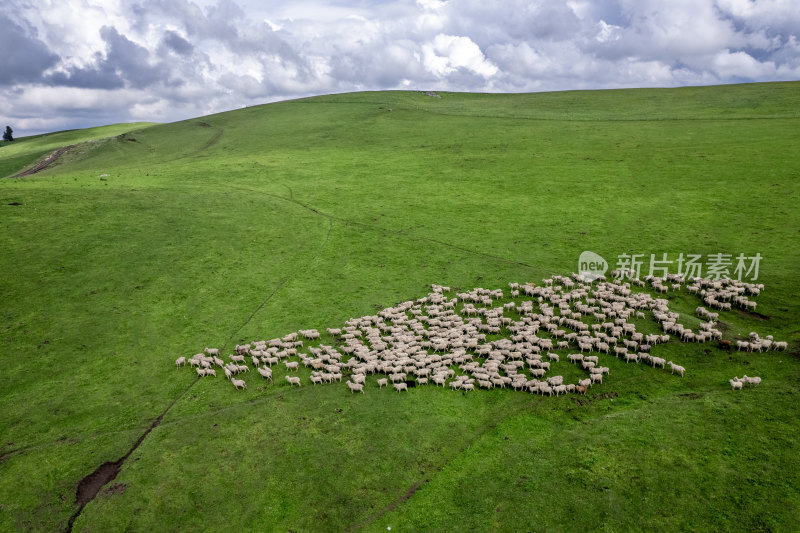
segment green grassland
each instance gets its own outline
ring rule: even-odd
[[[31,177],[0,180],[0,531],[62,531],[77,511],[76,486],[100,465],[123,458],[159,416],[165,415],[127,459],[117,477],[76,516],[74,531],[442,531],[462,530],[573,531],[791,531],[800,520],[800,416],[800,281],[800,209],[800,82],[693,88],[601,91],[509,95],[396,92],[333,95],[265,105],[165,125],[124,125],[28,138],[0,147],[0,175],[10,175],[61,145],[78,144],[60,163]],[[249,375],[247,391],[174,367],[174,359],[215,345],[229,352],[237,342],[276,337],[299,329],[332,327],[427,293],[434,282],[461,289],[496,288],[577,270],[577,258],[588,249],[613,262],[622,253],[762,254],[758,314],[723,313],[726,340],[735,340],[753,331],[791,342],[786,353],[727,352],[713,344],[668,343],[653,352],[687,367],[686,378],[605,357],[612,374],[585,399],[547,398],[506,390],[459,392],[419,386],[404,394],[378,388],[370,376],[365,395],[352,395],[343,384],[311,387],[301,367],[302,389],[290,389],[278,367],[273,386]],[[689,326],[697,297],[678,292],[667,297]],[[726,379],[744,373],[763,377],[761,387],[732,392]],[[560,362],[553,372],[573,377],[571,364]],[[640,331],[656,331],[655,322],[638,321]]]
[[[98,145],[110,141],[114,136],[124,134],[132,129],[154,125],[151,123],[127,123],[77,130],[71,130],[48,134],[19,138],[11,142],[0,142],[0,177],[11,175],[25,169],[48,154],[62,147],[72,145],[80,145],[78,149],[61,159],[55,164],[59,165],[81,156]]]

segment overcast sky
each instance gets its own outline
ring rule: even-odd
[[[363,90],[395,89],[508,92],[635,87],[660,87],[800,79],[800,10],[796,0],[451,0],[132,0],[4,0],[0,16],[0,128],[10,124],[17,135],[134,121],[169,122],[249,105],[310,95]]]

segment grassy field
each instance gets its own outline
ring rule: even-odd
[[[230,531],[663,530],[791,531],[800,520],[800,418],[797,413],[800,373],[799,209],[800,82],[694,88],[507,95],[395,92],[335,95],[264,105],[172,124],[115,126],[22,139],[0,147],[0,175],[10,175],[62,145],[79,143],[59,164],[32,177],[0,180],[0,507],[1,531],[63,531],[74,516],[74,531]],[[229,351],[239,342],[276,337],[303,328],[341,327],[347,320],[425,295],[433,282],[463,289],[496,288],[577,270],[578,256],[590,249],[613,263],[621,253],[762,254],[759,281],[765,284],[756,314],[724,313],[725,339],[734,340],[754,331],[790,342],[788,353],[730,353],[713,345],[670,343],[653,351],[687,367],[686,378],[606,357],[612,378],[593,389],[588,402],[498,390],[466,394],[422,386],[400,396],[369,381],[365,395],[352,395],[343,384],[290,389],[277,368],[274,386],[248,377],[248,391],[174,367],[175,358],[215,345]],[[76,502],[77,483],[103,463],[122,459],[159,416],[163,416],[123,463],[119,475],[82,509]],[[732,393],[726,379],[746,373],[764,378],[760,387]],[[670,303],[690,324],[698,298],[676,293]]]

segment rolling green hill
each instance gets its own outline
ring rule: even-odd
[[[0,175],[11,175],[62,145],[77,144],[57,164],[30,177],[0,180],[0,486],[0,531],[39,531],[81,531],[195,531],[606,530],[793,530],[800,519],[797,394],[800,381],[799,209],[800,82],[692,88],[569,92],[512,95],[394,92],[331,95],[253,107],[170,124],[122,125],[22,139],[0,147]],[[353,395],[341,384],[310,387],[302,367],[303,388],[290,388],[278,366],[273,386],[250,375],[246,392],[174,367],[174,360],[216,345],[229,353],[237,343],[276,337],[305,328],[341,327],[347,321],[426,294],[433,282],[461,289],[496,288],[574,271],[582,251],[593,250],[613,263],[620,254],[761,254],[758,313],[724,312],[725,339],[733,341],[754,331],[790,342],[787,353],[730,352],[712,344],[670,343],[653,349],[687,367],[686,378],[609,358],[610,378],[579,403],[574,395],[548,398],[507,390],[460,392],[420,386],[401,396],[369,381],[365,395]],[[100,465],[124,459],[118,476],[83,508],[76,501],[77,485]],[[667,296],[689,324],[699,299],[677,294]],[[726,380],[744,374],[762,376],[761,387],[732,392]]]

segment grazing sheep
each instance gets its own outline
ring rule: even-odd
[[[352,394],[356,391],[360,391],[358,392],[364,393],[363,388],[364,387],[363,383],[354,383],[348,380],[346,383],[349,388],[350,388]]]
[[[591,377],[565,389],[568,393],[600,382],[608,367],[599,367],[598,356],[582,356],[587,352],[608,353],[661,368],[670,363],[671,372],[685,376],[684,368],[649,354],[651,345],[680,340],[702,342],[721,339],[721,331],[716,328],[718,315],[698,306],[697,315],[705,319],[694,332],[680,324],[681,315],[670,309],[671,301],[652,297],[648,292],[631,292],[631,285],[645,286],[645,282],[637,279],[590,282],[574,277],[554,276],[540,286],[530,283],[508,287],[531,298],[525,301],[503,302],[503,291],[477,288],[448,299],[437,284],[428,296],[387,308],[374,315],[348,319],[342,328],[326,332],[336,338],[337,346],[310,346],[306,353],[298,353],[303,338],[320,338],[317,330],[300,330],[280,338],[237,345],[228,365],[217,356],[219,349],[206,348],[203,353],[175,360],[177,369],[187,363],[197,368],[198,376],[217,375],[209,372],[214,364],[224,369],[226,378],[249,370],[245,355],[250,355],[254,366],[265,379],[272,379],[272,372],[266,368],[283,360],[288,370],[298,370],[300,363],[287,359],[298,357],[304,365],[313,367],[312,383],[342,381],[343,370],[352,375],[350,383],[365,385],[366,374],[385,374],[378,387],[405,380],[406,373],[414,377],[419,386],[429,379],[442,387],[455,375],[455,364],[463,372],[450,385],[454,390],[513,386],[534,392],[561,395],[563,382],[553,378],[543,382],[552,362],[558,364],[560,356],[549,350],[580,348],[580,353],[570,353],[566,358],[574,364],[580,361]],[[694,292],[710,308],[729,309],[731,304],[744,308],[750,305],[745,294],[755,295],[760,290],[755,285],[727,280],[689,279],[679,276],[649,277],[645,281],[658,290],[665,291],[667,287]],[[770,335],[762,339],[754,332],[736,344],[739,351],[787,350],[787,342],[776,342]],[[633,318],[646,318],[648,310],[665,333],[648,335],[637,331]],[[733,379],[740,386],[759,383],[757,378]],[[486,335],[500,334],[507,327],[509,336],[487,341]],[[547,331],[549,339],[536,336],[539,330]],[[593,315],[592,325],[582,322]],[[503,316],[507,311],[515,317]]]
[[[393,385],[397,392],[404,391],[402,390],[408,391],[407,384],[403,382],[404,383],[394,383]]]
[[[568,360],[573,363],[576,363],[583,360],[584,357],[583,354],[575,353],[571,354],[568,354],[567,357]]]
[[[732,387],[732,390],[741,390],[743,387],[743,383],[740,381],[734,379],[730,379],[729,381]]]
[[[231,380],[232,383],[236,389],[243,388],[241,389],[246,389],[246,383],[244,380],[232,379]]]
[[[671,360],[666,363],[671,367],[671,373],[673,373],[678,372],[681,376],[682,377],[684,376],[685,368],[679,365],[674,364]]]
[[[236,345],[235,348],[237,355],[245,355],[249,354],[251,348],[250,345]]]
[[[301,386],[300,378],[298,377],[289,376],[285,376],[285,379],[289,382],[290,386],[295,385],[299,387]]]
[[[176,368],[177,368],[186,364],[186,358],[182,356],[182,357],[177,358],[175,364],[176,362]]]
[[[745,374],[741,379],[740,381],[747,384],[756,386],[760,384],[762,378],[758,377],[749,377]]]

